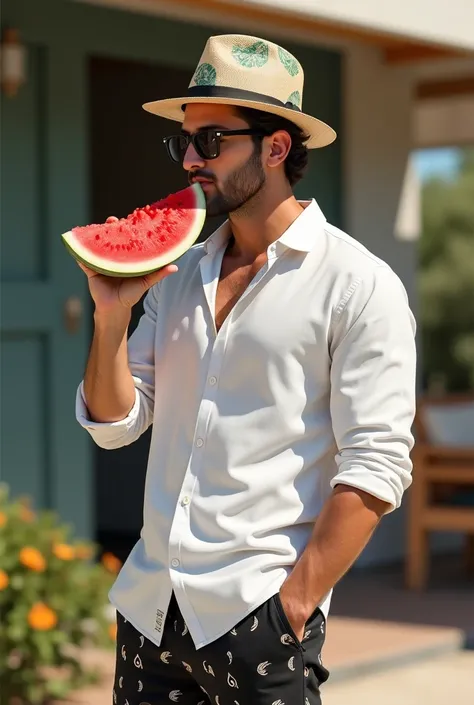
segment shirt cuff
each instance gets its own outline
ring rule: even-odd
[[[135,386],[135,402],[129,414],[122,420],[111,422],[96,422],[91,420],[89,416],[89,412],[86,404],[84,392],[84,384],[82,381],[77,391],[76,398],[76,418],[80,425],[92,433],[97,432],[101,432],[107,429],[116,429],[126,431],[130,429],[135,423],[139,413],[140,399],[138,390]],[[134,378],[135,383],[139,382],[138,378]],[[115,432],[113,435],[116,436]]]
[[[347,485],[361,490],[389,504],[390,506],[386,513],[390,513],[400,507],[402,498],[404,491],[411,483],[411,478],[407,477],[405,483],[407,487],[403,487],[399,477],[394,478],[394,483],[389,478],[367,471],[366,467],[360,466],[353,466],[349,469],[338,474],[329,482],[332,489],[339,484]]]

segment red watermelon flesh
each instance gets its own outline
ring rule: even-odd
[[[95,271],[111,276],[125,277],[138,276],[155,271],[179,258],[194,244],[202,230],[206,215],[206,203],[204,193],[199,183],[195,184],[143,208],[138,208],[125,218],[110,217],[103,223],[77,227],[62,235],[63,240],[71,253],[76,259]]]

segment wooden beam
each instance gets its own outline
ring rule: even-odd
[[[265,27],[266,24],[283,29],[297,30],[322,34],[329,38],[352,41],[380,48],[384,52],[385,60],[391,64],[431,59],[463,56],[466,52],[459,50],[447,48],[415,41],[408,41],[390,34],[345,24],[334,23],[320,18],[306,17],[294,14],[290,11],[284,12],[265,7],[252,6],[238,2],[221,2],[217,0],[199,0],[199,8],[211,14],[217,13],[220,17],[246,19]],[[186,8],[196,10],[196,0],[174,0],[174,4]]]
[[[389,64],[393,64],[410,63],[422,61],[452,58],[458,58],[466,54],[460,50],[457,50],[420,43],[405,43],[400,42],[399,45],[395,45],[389,46],[384,49],[384,54],[385,62]]]
[[[423,471],[426,481],[444,484],[464,484],[474,488],[474,466],[470,466],[462,467],[454,463],[450,465],[434,467],[426,466]]]
[[[440,508],[436,507],[425,510],[421,519],[423,526],[427,529],[439,531],[445,530],[450,531],[474,533],[474,509],[461,507],[449,508]]]
[[[474,74],[457,78],[433,81],[425,81],[418,84],[416,91],[416,97],[421,100],[425,99],[442,98],[450,97],[469,94],[474,94]]]

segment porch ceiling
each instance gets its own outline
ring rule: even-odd
[[[164,15],[206,23],[235,22],[266,27],[270,31],[299,33],[303,42],[324,38],[327,42],[340,43],[359,43],[378,47],[389,65],[474,55],[474,34],[468,29],[474,27],[474,6],[462,0],[452,0],[434,14],[432,1],[426,0],[413,0],[409,9],[391,0],[382,4],[373,0],[362,0],[356,4],[351,0],[333,0],[329,3],[318,0],[173,0],[173,4],[164,0],[75,0],[153,14]]]

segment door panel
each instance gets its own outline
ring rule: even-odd
[[[10,100],[2,97],[2,140],[1,144],[2,162],[2,200],[1,217],[2,233],[9,229],[9,237],[2,237],[2,255],[0,260],[1,281],[35,280],[42,279],[45,273],[44,245],[45,212],[41,205],[40,185],[43,181],[45,165],[44,145],[45,141],[45,104],[40,98],[40,90],[46,79],[47,64],[45,52],[39,47],[32,47],[29,56],[29,68],[30,74],[28,82],[15,98]]]
[[[80,129],[81,77],[81,56],[64,46],[42,46],[29,44],[28,49],[28,80],[14,98],[2,98],[1,151],[1,346],[1,403],[2,437],[0,456],[1,477],[9,486],[12,495],[25,494],[31,497],[36,507],[54,508],[81,535],[87,537],[91,526],[88,450],[87,440],[74,418],[74,391],[82,375],[88,333],[83,320],[73,336],[64,328],[63,307],[70,295],[84,299],[84,277],[65,250],[59,234],[78,216],[71,202],[77,189],[71,174],[76,173],[84,157],[81,150]],[[68,95],[70,83],[74,85],[74,95]]]
[[[2,416],[2,427],[1,456],[2,480],[9,483],[12,493],[34,497],[37,503],[47,507],[50,502],[47,459],[47,431],[43,412],[47,395],[47,388],[45,376],[45,363],[47,359],[46,340],[44,334],[34,332],[27,335],[3,333],[1,342]],[[10,373],[13,369],[22,369],[21,379]]]
[[[29,81],[13,100],[2,97],[1,151],[2,155],[1,194],[1,217],[2,249],[0,263],[2,284],[1,373],[2,386],[1,397],[2,439],[0,446],[0,463],[2,480],[8,483],[12,494],[30,495],[36,499],[36,503],[44,506],[50,504],[47,461],[47,439],[45,434],[44,411],[48,404],[46,349],[53,319],[51,307],[45,306],[51,295],[51,285],[48,281],[45,251],[45,221],[38,187],[45,169],[45,104],[40,98],[40,90],[46,79],[47,67],[47,55],[41,47],[31,47],[29,55]]]

